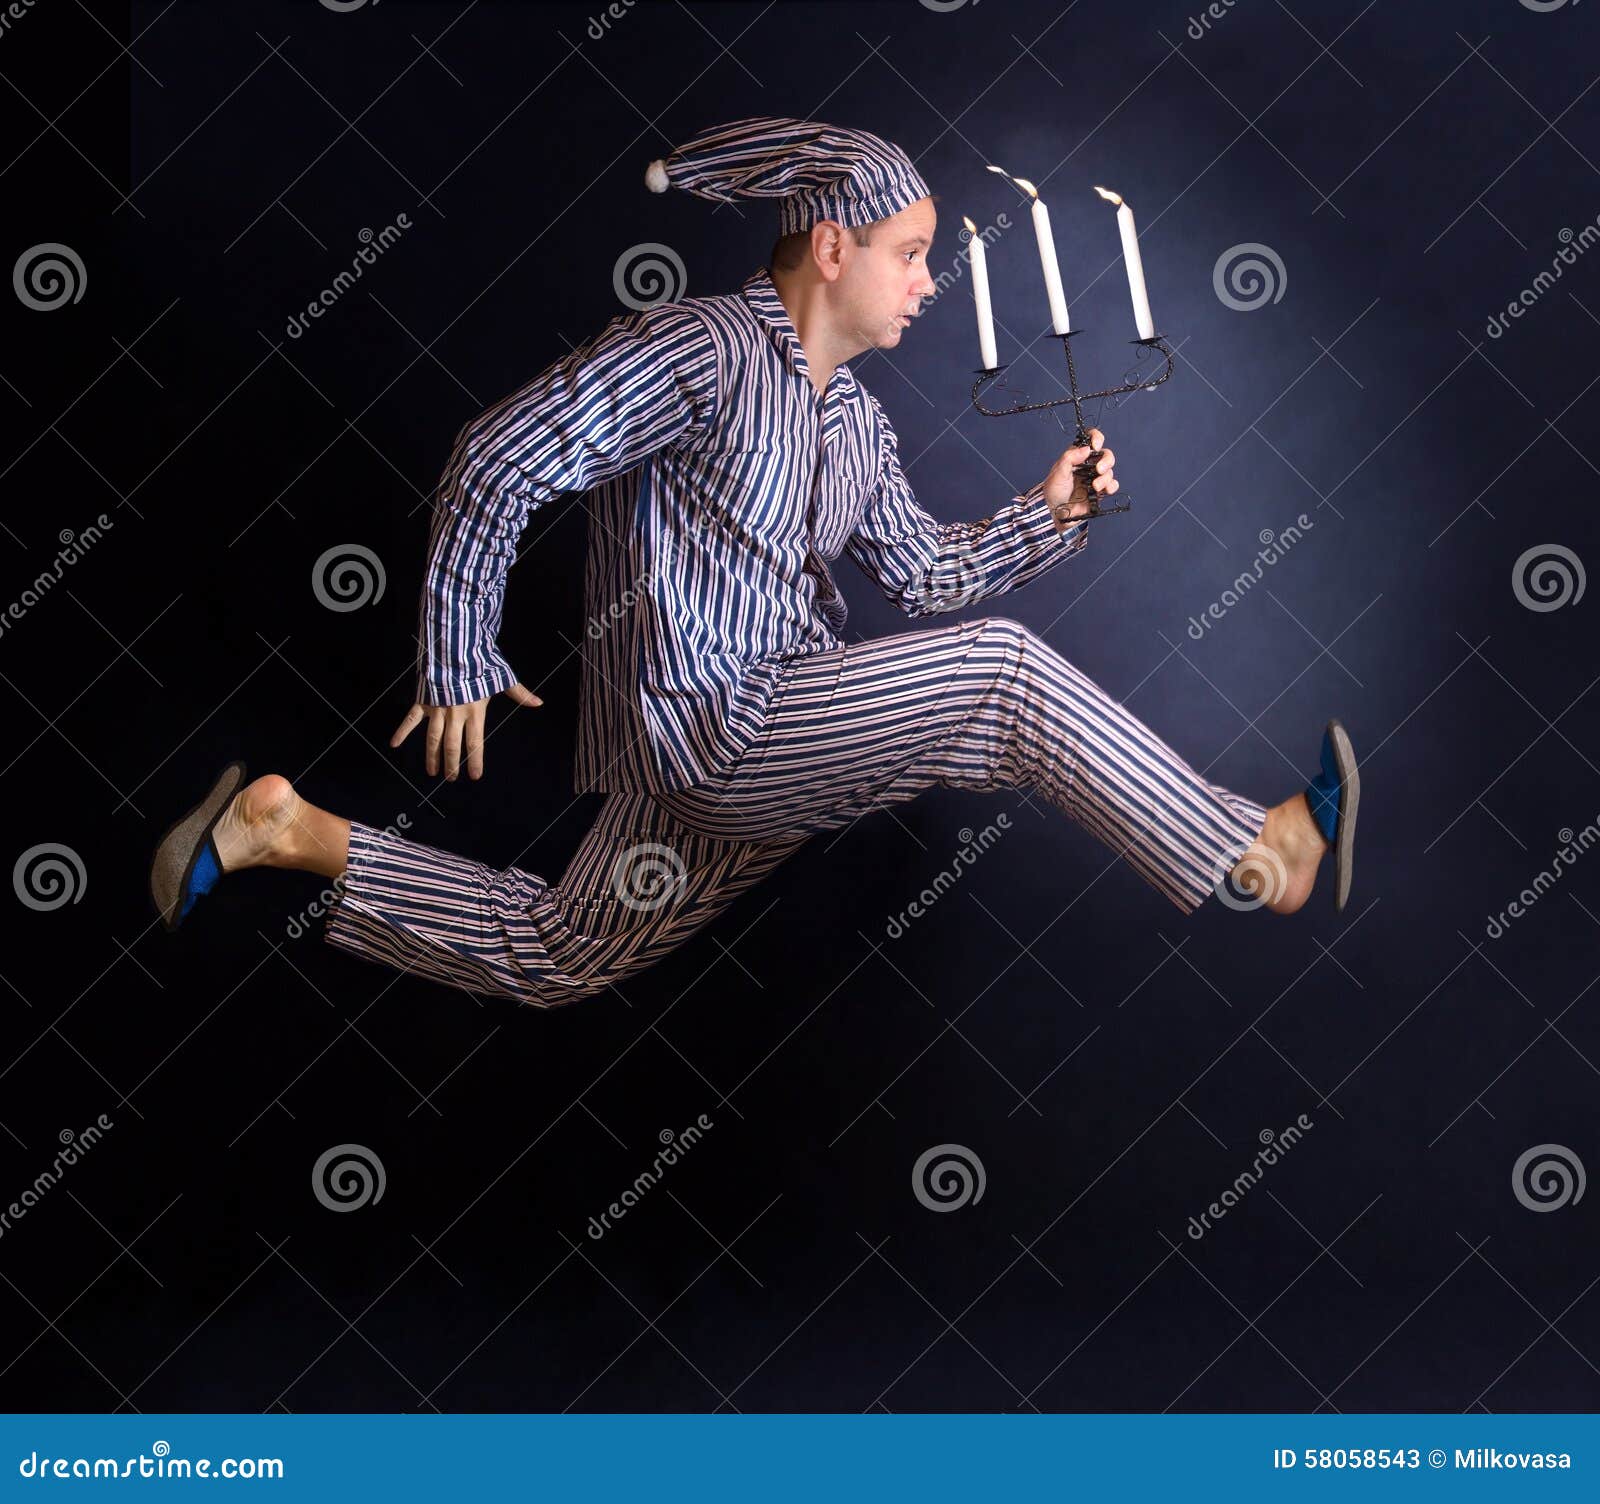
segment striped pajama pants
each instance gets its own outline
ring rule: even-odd
[[[463,990],[548,1008],[605,990],[675,948],[811,837],[938,785],[978,791],[1033,790],[1087,829],[1186,914],[1202,903],[1260,833],[1266,808],[1207,781],[1154,733],[1028,629],[1007,618],[984,618],[785,659],[763,726],[737,760],[706,781],[669,793],[611,792],[558,883],[515,867],[503,870],[353,821],[343,888],[330,910],[325,939],[350,953]]]

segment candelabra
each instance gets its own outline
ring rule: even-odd
[[[985,417],[1005,417],[1027,412],[1050,411],[1071,403],[1076,421],[1075,446],[1091,442],[1083,413],[1084,403],[1140,390],[1152,390],[1172,375],[1174,353],[1160,334],[1130,342],[1139,348],[1138,360],[1146,360],[1148,351],[1157,351],[1166,358],[1161,374],[1088,393],[1080,392],[1071,342],[1085,331],[1077,330],[1049,336],[1061,341],[1066,360],[1070,390],[1069,395],[1041,402],[1027,402],[1025,393],[1018,393],[1020,400],[1005,408],[986,407],[979,394],[992,390],[1006,390],[1004,376],[1007,365],[977,370],[971,399],[977,411]],[[1068,505],[1070,509],[1087,497],[1088,511],[1083,516],[1072,518],[1068,511],[1053,511],[1059,531],[1074,522],[1129,510],[1132,503],[1126,501],[1114,506],[1101,506],[1099,493],[1094,490],[1095,469],[1104,451],[1096,450],[1073,471],[1076,484]]]

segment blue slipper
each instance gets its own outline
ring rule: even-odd
[[[1355,755],[1347,732],[1336,718],[1327,723],[1321,749],[1321,770],[1306,787],[1304,795],[1313,818],[1334,852],[1336,881],[1335,902],[1337,913],[1345,909],[1351,884],[1353,865],[1353,846],[1360,787]]]
[[[220,858],[213,836],[214,828],[248,778],[244,762],[236,761],[224,768],[205,798],[169,827],[156,848],[150,872],[150,893],[156,910],[168,932],[178,929],[200,895],[210,891],[222,874]]]

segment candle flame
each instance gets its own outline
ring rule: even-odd
[[[976,236],[978,232],[977,227],[971,219],[963,215],[963,223],[970,234]]]
[[[1096,184],[1094,191],[1106,200],[1119,205],[1123,203],[1122,197],[1118,194]]]
[[[990,164],[986,169],[1006,177],[1025,191],[1036,200],[1039,196],[1036,187],[1028,180],[1021,178],[1014,177],[1000,167]]]

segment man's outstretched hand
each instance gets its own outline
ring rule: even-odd
[[[1106,448],[1103,432],[1092,428],[1089,434],[1090,444],[1067,449],[1056,462],[1044,482],[1044,497],[1059,524],[1088,515],[1092,506],[1087,489],[1076,472],[1078,467],[1093,462],[1093,489],[1101,495],[1112,495],[1119,489],[1113,474],[1114,452]]]
[[[486,711],[488,698],[464,704],[440,707],[413,704],[391,738],[391,747],[398,747],[418,724],[427,719],[425,767],[430,777],[439,775],[442,749],[445,777],[449,780],[458,779],[464,745],[469,778],[480,779],[483,771]],[[520,705],[540,706],[543,700],[518,682],[511,685],[503,693]]]

